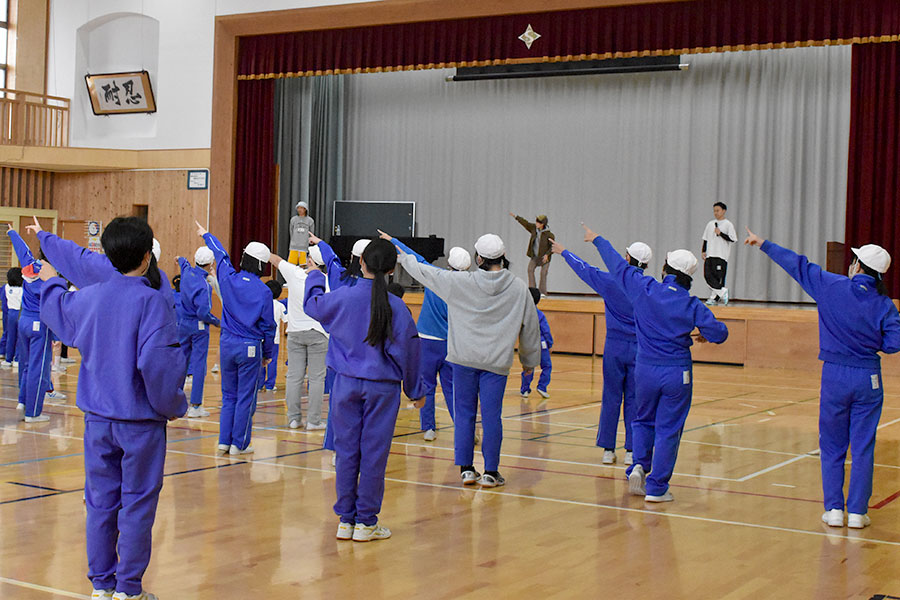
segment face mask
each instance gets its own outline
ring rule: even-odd
[[[856,274],[857,274],[857,262],[855,261],[853,262],[852,262],[848,269],[848,277],[851,278]]]

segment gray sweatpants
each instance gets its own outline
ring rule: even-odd
[[[297,332],[288,332],[287,337],[288,367],[286,378],[286,397],[288,421],[301,420],[301,401],[304,377],[308,374],[309,384],[309,403],[307,421],[315,425],[321,424],[326,368],[326,356],[328,345],[328,337],[314,329]]]

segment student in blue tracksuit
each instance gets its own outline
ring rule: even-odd
[[[821,519],[829,526],[840,527],[844,525],[844,493],[845,461],[848,449],[853,449],[849,489],[846,501],[848,527],[860,529],[869,525],[868,505],[872,492],[876,434],[883,403],[883,390],[879,352],[894,353],[900,351],[900,316],[889,296],[883,278],[890,265],[891,257],[883,248],[871,244],[852,249],[854,258],[846,277],[827,272],[804,256],[760,238],[747,229],[749,236],[744,244],[758,247],[789,274],[816,301],[818,310],[820,346],[819,359],[823,361],[820,396],[819,441],[825,512]]]
[[[619,415],[623,413],[625,428],[625,465],[633,464],[632,424],[636,410],[635,387],[635,360],[637,352],[637,340],[635,330],[634,309],[631,301],[611,274],[592,266],[553,240],[551,244],[554,253],[561,254],[574,273],[603,298],[606,327],[602,366],[603,378],[603,390],[598,433],[596,446],[604,448],[602,464],[613,464],[617,461],[615,452]],[[642,274],[652,256],[651,248],[642,242],[635,242],[627,248],[625,259]]]
[[[663,270],[664,281],[659,282],[632,266],[603,238],[585,227],[585,240],[594,244],[610,272],[633,303],[638,346],[636,360],[636,387],[637,413],[633,422],[634,464],[627,470],[630,493],[644,496],[646,502],[668,502],[674,499],[669,489],[669,481],[673,472],[684,424],[690,408],[692,393],[692,359],[690,351],[692,330],[699,328],[698,342],[722,343],[727,339],[728,330],[698,298],[690,295],[691,277],[697,266],[697,258],[687,250],[668,252]]]
[[[260,279],[271,253],[263,243],[252,242],[245,247],[240,264],[241,271],[235,270],[225,249],[216,238],[197,223],[197,231],[215,256],[217,278],[221,291],[223,306],[222,310],[220,348],[222,403],[218,451],[237,455],[253,453],[251,445],[252,417],[255,412],[258,389],[257,385],[260,371],[273,357],[274,336],[276,331],[273,315],[271,291]]]
[[[438,375],[446,404],[452,420],[454,415],[452,365],[446,361],[448,327],[447,304],[430,289],[425,287],[424,297],[417,324],[422,349],[421,366],[425,389],[425,404],[420,411],[420,425],[423,432],[425,441],[434,441],[436,437],[435,400]],[[453,247],[448,254],[448,263],[451,271],[468,271],[471,265],[471,257],[465,249],[458,247]],[[420,264],[430,265],[423,257],[398,240],[378,229],[381,238],[392,242],[395,246],[405,253],[415,256]]]
[[[13,267],[7,271],[7,283],[3,290],[3,295],[7,310],[4,323],[4,333],[5,343],[0,345],[0,351],[4,351],[5,357],[0,366],[10,368],[17,359],[18,324],[20,312],[22,307],[23,289],[24,280],[22,276],[22,271],[20,267]]]
[[[545,315],[541,310],[536,308],[540,332],[541,348],[541,355],[540,360],[541,374],[538,381],[537,388],[538,393],[544,398],[549,398],[548,387],[551,379],[552,367],[551,351],[553,344],[553,337]],[[530,396],[534,373],[533,369],[529,371],[523,370],[521,376],[520,394],[524,399]],[[541,299],[541,293],[539,288],[531,287],[529,291],[536,307]]]
[[[103,282],[115,274],[116,270],[105,254],[95,252],[43,230],[35,217],[33,225],[26,226],[27,230],[35,233],[40,241],[42,252],[58,271],[78,289],[83,289],[93,284]],[[152,287],[162,294],[170,311],[171,320],[176,321],[174,293],[167,275],[158,265],[156,254],[151,253],[151,263],[145,275]],[[159,253],[159,244],[155,239],[153,252]]]
[[[180,269],[180,313],[178,323],[179,340],[188,364],[188,371],[192,376],[190,404],[186,417],[191,418],[209,417],[209,412],[202,408],[209,342],[209,326],[220,326],[220,320],[212,314],[211,287],[207,279],[214,264],[214,255],[208,247],[204,246],[197,249],[194,256],[196,266],[192,266],[184,257],[176,257]],[[175,313],[179,312],[177,305]]]
[[[19,375],[18,418],[28,423],[49,421],[49,417],[42,414],[45,393],[52,389],[50,380],[52,352],[52,339],[48,328],[40,320],[40,299],[43,283],[38,276],[43,263],[35,259],[26,243],[16,231],[9,224],[8,234],[21,265],[24,279],[22,307],[18,324],[17,355],[19,359]]]
[[[142,277],[151,262],[152,231],[144,220],[134,217],[112,219],[101,237],[102,247],[117,271],[102,283],[69,293],[66,283],[48,263],[39,273],[45,284],[41,299],[41,318],[66,344],[80,349],[82,360],[78,383],[77,407],[85,413],[84,434],[85,490],[88,576],[94,587],[92,598],[104,598],[154,600],[154,596],[143,591],[142,578],[150,560],[152,528],[162,485],[166,448],[166,421],[182,416],[187,406],[181,387],[185,372],[185,362],[165,299]],[[127,303],[114,300],[127,297]]]
[[[371,240],[365,239],[357,240],[354,244],[351,251],[351,258],[349,268],[344,268],[339,259],[330,246],[310,232],[309,239],[310,243],[317,245],[325,265],[330,290],[333,291],[341,287],[354,285],[361,274],[361,256]],[[333,427],[330,423],[330,419],[326,418],[326,431],[323,443],[323,449],[335,451]],[[326,373],[324,393],[329,394],[329,415],[331,406],[330,395],[335,375],[332,368],[328,367]],[[334,465],[334,456],[332,460]]]
[[[361,276],[355,284],[325,293],[325,275],[311,266],[306,282],[304,312],[330,332],[327,362],[336,373],[331,398],[330,419],[333,423],[337,461],[335,513],[340,517],[337,538],[363,542],[389,538],[391,531],[377,523],[384,493],[384,476],[400,402],[401,383],[404,390],[420,409],[424,401],[419,366],[419,338],[410,312],[399,298],[388,294],[386,276],[394,270],[398,253],[390,242],[379,239],[369,244],[362,256]]]

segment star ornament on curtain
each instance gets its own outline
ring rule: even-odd
[[[526,29],[524,33],[518,37],[521,41],[525,43],[526,47],[530,50],[534,42],[542,36],[535,31],[534,31],[531,24],[529,24]]]

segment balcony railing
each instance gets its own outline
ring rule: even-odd
[[[69,115],[70,99],[3,88],[0,88],[0,145],[68,147]]]

